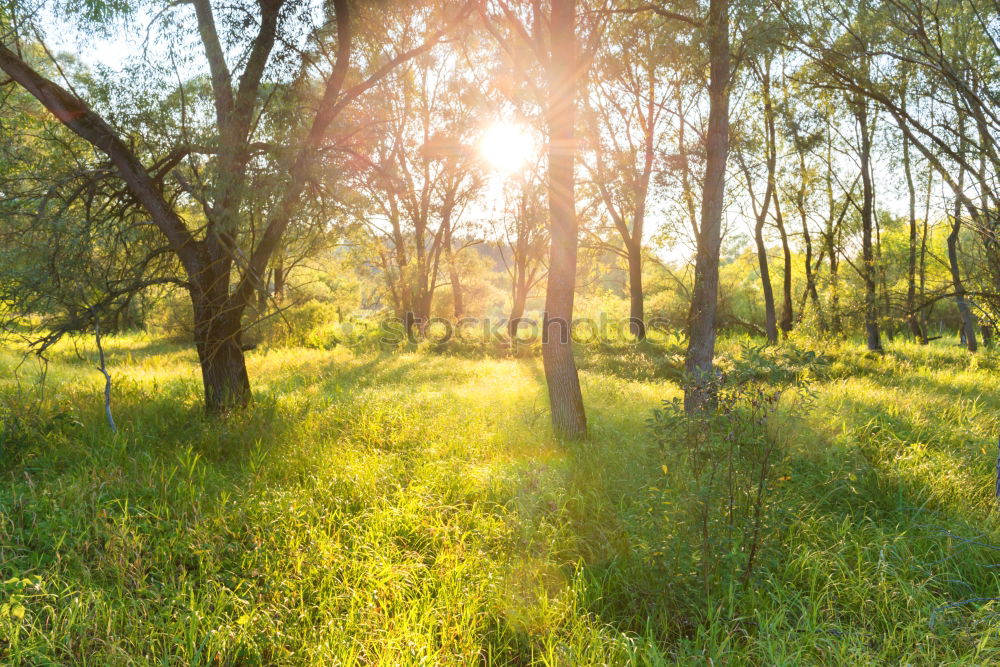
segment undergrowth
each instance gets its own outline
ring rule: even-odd
[[[86,340],[56,348],[42,388],[13,349],[0,355],[0,622],[0,661],[16,664],[782,664],[988,664],[1000,660],[1000,535],[992,492],[1000,402],[995,352],[972,356],[950,345],[892,344],[885,355],[866,355],[856,343],[797,340],[766,349],[744,338],[721,341],[720,366],[733,386],[715,415],[691,422],[665,401],[678,397],[678,342],[581,350],[582,381],[592,433],[587,442],[566,445],[551,438],[540,359],[532,353],[449,354],[447,350],[258,349],[248,357],[256,397],[251,410],[222,422],[204,417],[192,351],[134,335],[107,340],[117,435],[104,422],[100,378]]]

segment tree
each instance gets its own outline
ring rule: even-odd
[[[466,16],[474,4],[470,2],[447,20],[425,11],[416,23],[442,26],[431,31],[426,42],[405,52],[365,59],[368,71],[358,70],[354,56],[356,20],[349,0],[333,0],[311,33],[311,53],[294,49],[291,33],[304,28],[286,0],[259,0],[221,9],[228,16],[253,17],[249,32],[241,21],[225,21],[231,32],[221,37],[211,0],[193,0],[193,17],[179,5],[171,7],[180,21],[193,21],[210,77],[214,118],[202,128],[211,139],[209,163],[200,165],[190,160],[187,177],[180,165],[198,149],[177,135],[172,154],[159,156],[152,170],[145,165],[138,150],[125,139],[127,128],[117,129],[85,101],[66,88],[50,80],[21,56],[17,43],[0,43],[0,68],[39,101],[68,128],[108,156],[130,194],[148,214],[182,268],[180,281],[189,292],[194,312],[194,338],[201,367],[207,408],[214,413],[245,405],[251,398],[242,342],[242,316],[262,282],[269,261],[298,212],[308,181],[329,143],[328,130],[345,109],[400,64],[429,49]],[[276,161],[285,176],[281,195],[269,209],[262,229],[247,235],[244,220],[250,162],[257,157],[256,132],[268,98],[266,73],[291,59],[287,73],[296,81],[309,81],[314,62],[328,58],[332,65],[322,73],[314,108],[303,119],[302,128],[285,133]],[[155,171],[173,162],[172,174],[190,199],[197,201],[205,220],[201,228],[194,228],[181,214],[176,200],[168,196]],[[16,35],[13,24],[3,26],[3,33]],[[225,44],[239,44],[227,54]]]
[[[867,348],[872,351],[882,351],[878,320],[878,308],[875,277],[875,257],[873,245],[874,209],[874,185],[871,167],[871,130],[869,120],[868,100],[856,98],[853,102],[853,112],[857,121],[860,140],[859,156],[862,187],[862,203],[860,210],[862,229],[862,277],[865,289],[865,325]]]
[[[502,263],[510,279],[511,299],[511,309],[508,320],[508,335],[513,340],[524,315],[529,294],[546,276],[544,261],[548,243],[546,212],[542,205],[543,183],[534,170],[529,170],[505,192],[505,208],[501,217],[501,229],[497,230],[496,239]]]
[[[578,233],[575,205],[575,173],[576,142],[575,127],[578,79],[581,64],[576,37],[576,0],[553,0],[549,18],[551,51],[547,61],[548,79],[547,119],[549,144],[548,157],[548,188],[550,235],[549,267],[546,291],[542,351],[554,433],[561,437],[578,440],[586,435],[586,419],[578,375],[573,355],[571,331],[576,280]]]
[[[742,150],[737,153],[740,165],[744,173],[754,215],[754,236],[765,311],[765,333],[770,343],[776,343],[778,339],[778,330],[774,295],[770,274],[768,256],[764,236],[764,229],[769,217],[772,201],[777,211],[777,145],[771,89],[771,63],[766,61],[759,67],[754,67],[761,86],[760,91],[763,125],[763,144],[765,155],[765,188],[763,197],[759,202],[754,190],[755,182],[754,176],[745,159],[746,150]]]
[[[485,16],[485,25],[520,72],[526,70],[519,46],[527,47],[544,73],[544,110],[547,140],[549,231],[550,242],[542,341],[543,363],[548,391],[553,430],[558,438],[581,439],[587,435],[586,418],[576,364],[574,359],[571,331],[576,283],[578,244],[578,224],[576,211],[575,170],[577,148],[576,123],[579,84],[602,34],[600,13],[591,14],[597,18],[590,30],[585,49],[579,49],[577,30],[577,0],[551,0],[547,13],[540,2],[533,2],[527,19],[506,0],[497,0],[500,18]],[[506,25],[508,35],[501,33],[496,24]],[[522,83],[532,86],[531,80],[525,76]]]
[[[710,403],[716,333],[716,320],[719,278],[719,259],[726,170],[729,142],[729,92],[731,73],[729,29],[729,0],[710,0],[706,27],[710,67],[709,88],[709,121],[706,139],[706,164],[703,188],[700,226],[698,231],[694,281],[688,325],[688,346],[685,363],[688,380],[685,390],[685,410],[690,413],[704,409]]]
[[[383,277],[397,316],[403,318],[408,335],[428,322],[442,269],[442,257],[450,274],[456,312],[460,318],[461,298],[454,249],[454,231],[466,206],[475,198],[483,184],[471,147],[474,118],[481,106],[456,65],[457,53],[438,50],[429,52],[385,79],[375,90],[380,94],[365,110],[370,124],[352,140],[349,150],[354,158],[353,185],[360,192],[352,211],[370,233]]]
[[[962,337],[970,352],[976,352],[978,347],[976,337],[973,316],[966,297],[966,291],[962,280],[958,254],[958,245],[960,232],[962,224],[962,203],[956,196],[947,243],[948,262],[955,294],[955,302],[961,321]],[[958,184],[958,190],[963,189],[965,178],[965,170],[959,167]]]
[[[995,83],[1000,65],[1000,50],[988,19],[996,9],[981,0],[950,0],[944,3],[921,0],[894,0],[874,6],[822,6],[815,17],[805,12],[790,21],[801,49],[843,90],[853,97],[855,110],[862,99],[892,117],[909,147],[917,151],[951,191],[964,211],[965,224],[974,231],[982,251],[984,275],[990,276],[986,288],[980,291],[981,308],[996,313],[1000,303],[1000,254],[998,250],[998,192],[993,185],[1000,163],[997,158],[998,119],[995,113]],[[978,193],[972,196],[956,176],[963,173],[978,181]],[[973,129],[962,129],[964,119]],[[906,86],[898,86],[900,78],[906,80]]]
[[[652,29],[650,13],[646,12],[617,19],[607,32],[609,36],[592,72],[586,109],[587,126],[593,159],[588,164],[593,183],[621,243],[601,243],[602,247],[623,257],[627,265],[630,308],[630,328],[632,335],[641,341],[646,335],[642,277],[644,244],[643,239],[656,157],[662,142],[662,121],[672,89],[661,83],[665,66],[660,40]]]

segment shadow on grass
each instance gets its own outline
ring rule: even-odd
[[[531,422],[518,423],[517,409],[544,392],[544,373],[537,357],[510,364],[530,378],[522,394],[492,405],[497,412],[471,427],[497,431],[477,446],[520,447],[536,457],[476,459],[476,433],[459,428],[475,418],[473,400],[441,389],[477,382],[477,369],[445,355],[388,354],[331,359],[292,352],[252,360],[262,371],[255,403],[246,413],[221,421],[204,416],[191,379],[124,387],[115,400],[123,433],[109,436],[93,396],[75,388],[64,393],[78,423],[40,434],[31,462],[21,467],[0,497],[10,509],[10,542],[0,546],[0,570],[5,576],[41,571],[69,590],[94,590],[137,616],[126,621],[146,630],[145,617],[160,608],[196,624],[194,595],[219,594],[198,612],[228,615],[211,623],[233,627],[262,608],[247,661],[298,641],[324,642],[341,623],[371,648],[418,606],[431,619],[435,604],[460,608],[483,621],[475,630],[482,655],[513,665],[535,661],[542,641],[586,643],[584,630],[645,638],[667,649],[704,622],[703,600],[698,600],[692,532],[683,526],[650,519],[650,488],[663,481],[662,456],[645,429],[646,407],[608,398],[623,389],[605,378],[657,377],[591,359],[590,408],[591,441],[553,445],[539,434],[548,415],[532,411]],[[926,561],[893,586],[933,586],[941,596],[990,595],[986,577],[974,578],[979,561],[950,568],[964,584],[943,581],[932,563],[941,556],[935,529],[974,536],[976,514],[927,502],[936,492],[928,478],[905,478],[866,452],[890,432],[906,439],[924,429],[905,414],[892,414],[857,397],[843,403],[847,443],[837,445],[804,414],[787,464],[790,481],[775,497],[782,507],[777,545],[760,570],[773,573],[796,552],[780,538],[805,523],[877,525],[879,537],[903,539],[927,523],[918,555]],[[522,603],[526,616],[548,612],[532,586],[572,598],[567,615],[534,627],[509,608]],[[310,439],[323,439],[318,454],[272,480],[267,455],[282,458]],[[908,386],[958,399],[968,396],[938,381],[882,379],[886,386]],[[763,574],[753,582],[764,596],[781,594],[775,585],[811,594],[804,580],[769,582]],[[689,549],[681,559],[651,559],[648,544],[655,540]],[[214,627],[198,626],[190,642],[199,650],[216,636]],[[858,545],[857,561],[878,561],[878,545]],[[93,631],[79,618],[59,643]],[[501,579],[524,600],[495,596]],[[824,533],[812,547],[840,549]],[[601,661],[570,652],[566,664]],[[661,351],[637,352],[655,366]],[[424,620],[442,643],[443,627]],[[462,487],[479,470],[486,481]],[[952,457],[947,438],[934,448]],[[481,581],[484,593],[465,609]],[[458,582],[450,593],[442,581]]]

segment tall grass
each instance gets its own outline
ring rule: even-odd
[[[688,519],[695,492],[684,432],[663,447],[646,423],[655,408],[678,395],[676,349],[653,346],[631,350],[631,364],[609,349],[591,349],[581,361],[592,435],[586,443],[563,445],[550,436],[540,359],[478,358],[420,351],[391,354],[307,349],[262,350],[249,356],[256,400],[248,412],[221,422],[203,416],[195,358],[188,350],[137,336],[108,340],[117,435],[104,422],[101,378],[86,340],[56,349],[42,389],[13,349],[0,354],[0,659],[13,664],[707,664],[991,663],[999,657],[1000,537],[991,490],[1000,404],[996,355],[969,356],[953,346],[894,344],[885,356],[868,356],[851,344],[798,342],[765,351],[737,339],[723,344],[723,368],[762,383],[808,383],[810,397],[787,393],[769,433],[783,452],[769,486],[768,542],[748,580],[705,592],[699,566],[699,533]]]

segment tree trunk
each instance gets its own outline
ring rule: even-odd
[[[251,395],[241,338],[241,309],[226,308],[225,301],[207,296],[203,290],[192,290],[192,299],[194,306],[194,338],[199,358],[205,393],[206,410],[211,413],[218,414],[246,406],[249,402]],[[219,292],[209,286],[210,292]]]
[[[886,274],[886,267],[882,252],[880,224],[877,215],[872,214],[875,225],[875,251],[874,255],[878,268],[878,286],[881,291],[883,306],[882,318],[883,322],[882,329],[890,342],[894,341],[895,329],[891,312],[891,303]]]
[[[761,284],[764,297],[765,315],[765,332],[769,343],[777,343],[778,335],[775,303],[769,270],[767,251],[763,236],[763,215],[767,214],[765,208],[755,227],[755,238]]]
[[[828,208],[828,216],[827,229],[824,236],[830,269],[830,295],[831,331],[835,334],[840,335],[843,329],[840,315],[839,300],[839,260],[837,244],[837,236],[840,225],[837,218],[836,203],[833,192],[833,175],[834,169],[832,153],[832,141],[833,131],[828,119],[827,125],[826,162],[826,189]]]
[[[283,261],[279,258],[276,262],[273,269],[273,280],[274,284],[273,291],[274,302],[279,304],[283,301],[284,297],[286,277],[286,273],[283,265]]]
[[[812,240],[809,228],[806,207],[806,165],[803,151],[799,149],[800,175],[801,181],[796,203],[800,217],[805,248],[805,259],[804,263],[806,284],[805,291],[812,303],[816,311],[819,331],[824,332],[826,327],[821,304],[819,298],[812,264],[813,260],[813,253]],[[805,304],[805,298],[803,298],[799,317],[801,321]]]
[[[778,340],[776,311],[772,284],[770,277],[767,252],[763,234],[772,199],[777,200],[775,171],[777,162],[776,145],[776,136],[770,88],[770,62],[766,60],[760,74],[764,121],[767,179],[766,188],[760,210],[756,211],[756,221],[754,234],[765,308],[765,333],[769,343],[774,344]],[[744,163],[748,187],[753,200],[753,180],[750,172]]]
[[[908,195],[909,232],[908,241],[908,264],[906,306],[908,327],[915,340],[922,341],[924,337],[916,310],[917,229],[916,208],[916,192],[912,172],[908,138],[903,134],[903,163]]]
[[[548,164],[548,192],[550,212],[550,258],[543,328],[543,362],[549,397],[553,431],[558,438],[580,439],[586,436],[587,426],[581,390],[572,348],[571,329],[575,289],[578,239],[574,186],[576,86],[579,60],[575,36],[576,0],[552,0],[550,24],[552,53],[549,64],[548,119],[549,139]]]
[[[925,214],[923,219],[919,259],[918,264],[918,285],[920,304],[924,303],[926,292],[926,262],[929,228],[929,221],[931,201],[933,189],[933,178],[934,174],[933,167],[929,165],[928,172],[928,179],[925,204]],[[919,321],[921,334],[920,343],[925,346],[929,343],[928,334],[928,307],[920,307]]]
[[[446,260],[449,266],[453,300],[453,310],[456,321],[462,318],[464,311],[464,304],[462,288],[460,281],[460,276],[455,259],[452,242],[451,224],[449,220],[446,232],[445,246]]]
[[[961,224],[961,202],[956,198],[953,221],[947,241],[947,246],[949,265],[955,292],[955,302],[961,318],[961,331],[964,335],[964,342],[970,352],[977,352],[977,343],[974,326],[974,319],[965,294],[964,285],[961,278],[957,249]],[[961,187],[963,182],[964,170],[960,170],[959,183]]]
[[[512,342],[517,334],[518,325],[523,317],[526,305],[527,291],[526,285],[521,285],[515,284],[511,310],[508,322],[508,334]]]
[[[792,329],[793,323],[792,266],[792,261],[790,248],[776,191],[775,196],[775,222],[780,235],[783,253],[783,302],[779,327],[786,338]]]
[[[836,254],[835,242],[831,239],[828,244],[828,249],[830,272],[830,296],[831,328],[832,332],[839,335],[843,330],[843,325],[841,320],[839,302],[839,260]]]
[[[433,294],[429,289],[421,288],[414,300],[409,321],[411,331],[415,329],[416,331],[423,332],[429,321]]]
[[[269,294],[267,276],[265,275],[262,285],[257,290],[257,308],[259,313],[263,314],[267,309],[268,300],[270,295]],[[273,276],[273,269],[272,271],[272,278]]]
[[[716,327],[721,231],[729,137],[728,131],[730,60],[728,0],[710,0],[708,28],[709,32],[710,77],[709,88],[709,121],[706,139],[706,169],[704,178],[700,230],[698,230],[694,280],[688,327],[689,340],[685,363],[687,382],[685,389],[685,409],[689,414],[703,410],[712,403],[713,368]]]
[[[644,340],[646,336],[646,330],[644,320],[644,297],[642,279],[642,269],[641,246],[636,245],[629,247],[628,254],[630,310],[630,332],[638,340]]]
[[[870,164],[871,146],[871,138],[869,130],[867,101],[859,99],[856,103],[855,114],[859,124],[861,138],[860,161],[863,190],[863,200],[861,213],[862,223],[862,240],[863,278],[865,285],[865,323],[867,347],[871,351],[882,351],[878,321],[878,307],[876,289],[873,241],[874,193]]]

